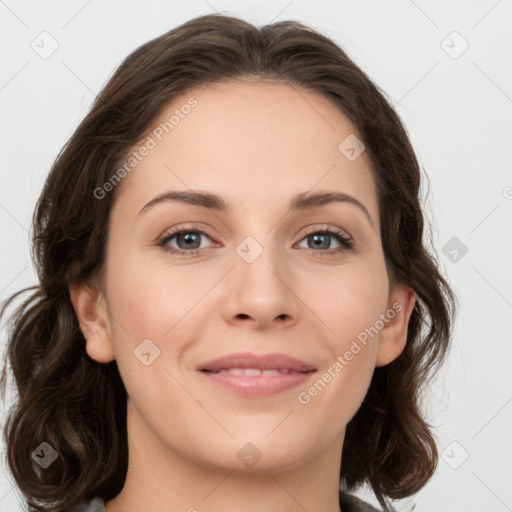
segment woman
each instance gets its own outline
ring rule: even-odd
[[[423,218],[419,197],[420,169],[403,125],[378,88],[333,41],[297,22],[283,22],[258,28],[228,15],[207,15],[192,20],[137,49],[121,64],[57,159],[46,182],[34,215],[34,245],[40,284],[13,316],[7,353],[19,394],[4,428],[9,468],[32,510],[116,512],[186,510],[358,511],[374,509],[348,492],[369,483],[384,510],[392,510],[388,500],[414,495],[433,475],[438,457],[433,435],[420,411],[419,390],[447,354],[455,308],[454,295],[422,241]],[[5,394],[6,367],[1,380]]]

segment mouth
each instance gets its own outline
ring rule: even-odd
[[[279,393],[297,386],[307,381],[316,370],[314,366],[299,359],[283,354],[275,354],[259,355],[248,353],[239,353],[218,358],[203,364],[197,369],[211,382],[230,391],[247,396],[268,395]]]
[[[209,370],[205,369],[201,371],[208,372],[218,374],[224,374],[226,373],[234,375],[245,375],[249,376],[266,375],[276,375],[289,374],[308,373],[304,372],[287,369],[268,369],[262,370],[258,368],[230,368],[228,369],[221,369],[217,371]]]

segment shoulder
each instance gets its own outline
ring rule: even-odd
[[[357,497],[346,492],[340,490],[339,501],[342,512],[382,512],[382,510],[376,508]]]
[[[84,501],[66,510],[66,512],[107,512],[106,510],[104,501],[99,497],[95,497],[89,501]]]

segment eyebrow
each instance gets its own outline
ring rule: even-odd
[[[214,211],[230,213],[233,209],[219,196],[212,193],[201,191],[169,191],[157,196],[143,206],[139,213],[139,215],[160,203],[170,201],[175,201]],[[288,209],[292,211],[303,211],[310,210],[321,207],[325,205],[337,202],[352,204],[359,208],[366,216],[373,228],[375,228],[374,223],[367,209],[359,200],[345,193],[329,191],[313,193],[307,192],[300,193],[290,199],[288,203]]]

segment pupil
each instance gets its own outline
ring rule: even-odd
[[[322,244],[321,240],[319,244],[317,243],[319,238],[320,237],[324,237],[325,239],[325,235],[313,235],[314,241],[316,242],[314,242],[317,247]],[[325,243],[324,244],[325,246]]]
[[[196,242],[198,241],[193,239],[198,237],[197,236],[196,234],[192,234],[188,233],[182,236],[184,237],[184,238],[187,243],[186,245],[189,247],[190,247],[190,243],[189,245],[188,242],[192,242],[192,244],[195,240]],[[194,248],[196,248],[195,246]]]

